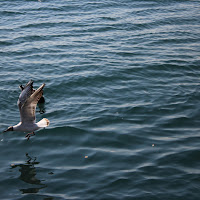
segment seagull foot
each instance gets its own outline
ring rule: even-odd
[[[25,137],[27,138],[27,142],[31,136],[35,135],[35,133],[33,131],[32,133],[28,133]]]

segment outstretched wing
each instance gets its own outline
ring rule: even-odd
[[[33,82],[31,79],[24,88],[23,86],[23,88],[20,95],[17,103],[19,108],[20,111],[21,109],[21,108],[26,101],[31,95],[33,92]]]
[[[38,102],[41,97],[43,92],[42,89],[44,88],[45,84],[43,84],[35,91],[32,90],[33,93],[29,96],[21,106],[20,109],[21,122],[24,123],[35,123],[35,118],[36,120],[35,113],[36,107]],[[27,88],[25,87],[23,91],[22,92]],[[29,91],[28,88],[27,91]],[[29,95],[28,93],[27,97]]]

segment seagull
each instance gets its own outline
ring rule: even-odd
[[[35,135],[35,131],[45,127],[49,126],[50,122],[48,119],[44,118],[38,122],[36,124],[36,120],[35,113],[36,107],[38,102],[42,96],[43,92],[43,87],[44,89],[45,84],[42,84],[37,90],[33,90],[33,82],[31,79],[27,84],[22,90],[17,103],[19,108],[21,121],[16,125],[8,127],[4,132],[10,131],[14,131],[29,132],[25,137],[26,137],[28,141],[29,139],[32,135]]]

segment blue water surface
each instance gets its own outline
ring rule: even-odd
[[[39,131],[27,141],[23,132],[9,132],[0,134],[0,200],[61,200],[76,199],[107,200],[180,200],[184,199],[191,200],[199,200],[200,172],[200,151],[199,147],[200,135],[200,3],[194,0],[168,0],[164,1],[154,0],[81,0],[22,0],[8,1],[0,0],[0,128],[1,132],[9,126],[17,124],[20,119],[17,103],[20,92],[19,85],[25,85],[30,79],[34,80],[34,88],[38,87],[43,83],[47,84],[44,89],[45,103],[36,108],[37,121],[43,118],[48,118],[51,126]]]

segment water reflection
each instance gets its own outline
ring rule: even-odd
[[[46,187],[46,185],[44,184],[42,184],[41,180],[36,177],[37,173],[35,166],[36,165],[40,163],[35,160],[38,158],[34,157],[33,158],[26,153],[26,157],[27,159],[25,163],[26,164],[23,164],[11,165],[12,168],[16,168],[19,167],[19,171],[21,174],[18,178],[26,183],[33,185],[37,185],[37,187],[31,187],[24,189],[20,189],[20,190],[23,194],[32,193],[38,193],[40,189],[42,189]]]

